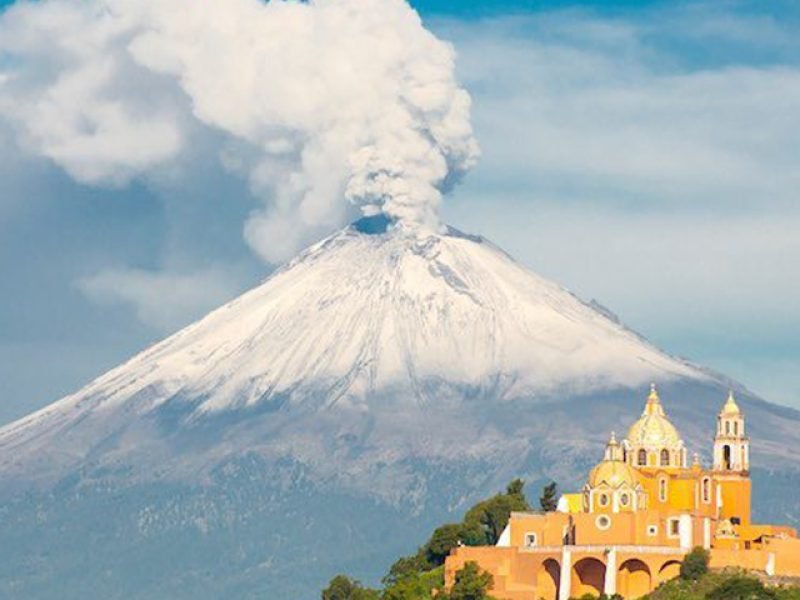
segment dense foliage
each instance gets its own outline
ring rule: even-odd
[[[461,525],[460,536],[461,542],[465,545],[495,545],[508,522],[511,512],[532,510],[523,492],[524,482],[517,478],[507,485],[505,493],[498,494],[477,504],[467,512]]]
[[[330,582],[327,588],[322,591],[321,596],[322,600],[377,600],[379,597],[376,591],[365,588],[359,582],[341,574],[334,577]]]
[[[710,557],[709,552],[705,549],[701,547],[695,547],[688,553],[681,564],[680,573],[680,577],[685,580],[694,581],[707,574]]]
[[[690,581],[696,581],[708,572],[708,562],[710,557],[707,549],[696,546],[686,556],[681,564],[681,578]]]
[[[680,577],[662,585],[642,600],[800,600],[800,587],[786,586],[771,587],[766,585],[760,580],[743,572],[735,571],[709,572],[695,579],[687,579]]]
[[[467,562],[462,569],[457,572],[455,576],[455,581],[449,593],[442,593],[436,596],[436,600],[490,600],[487,590],[492,586],[493,578],[491,574],[482,571],[476,562]]]

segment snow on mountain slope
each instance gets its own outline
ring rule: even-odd
[[[618,323],[614,315],[529,272],[487,241],[451,230],[441,234],[415,234],[399,229],[382,232],[375,222],[363,221],[313,246],[256,288],[106,374],[71,396],[0,430],[0,540],[0,596],[66,600],[99,596],[111,598],[319,598],[319,589],[338,571],[376,582],[396,557],[413,551],[436,524],[460,519],[465,506],[502,488],[512,477],[524,477],[535,488],[554,479],[568,489],[579,489],[587,470],[600,459],[609,430],[623,431],[640,412],[650,381],[659,382],[667,411],[691,448],[707,454],[717,412],[733,383],[663,353]],[[742,390],[739,396],[753,440],[753,464],[761,513],[795,521],[799,504],[791,492],[800,480],[800,413],[766,403]]]
[[[500,399],[551,393],[565,386],[577,393],[617,386],[630,387],[671,377],[708,378],[699,369],[666,355],[560,287],[533,274],[487,241],[450,230],[445,234],[420,235],[399,229],[377,234],[365,234],[354,225],[313,246],[255,288],[103,376],[71,396],[0,431],[0,444],[4,445],[33,427],[89,410],[110,411],[135,401],[135,412],[144,413],[168,401],[196,403],[196,415],[280,400],[291,405],[322,395],[327,405],[357,405],[377,400],[388,389],[411,403],[437,403],[454,399],[426,394],[425,381],[444,381],[458,389],[489,390]]]

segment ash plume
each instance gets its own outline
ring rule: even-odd
[[[437,228],[442,191],[473,165],[479,152],[470,127],[470,97],[455,81],[453,49],[425,29],[417,13],[403,0],[317,0],[305,3],[280,0],[209,0],[201,3],[182,0],[47,0],[17,3],[0,15],[0,107],[23,150],[51,160],[80,182],[90,185],[125,186],[133,180],[157,177],[186,158],[199,136],[215,140],[221,168],[246,178],[258,203],[244,227],[245,240],[268,262],[281,261],[303,245],[352,217],[353,207],[368,215],[383,213],[401,226]]]

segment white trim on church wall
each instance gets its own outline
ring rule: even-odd
[[[497,547],[511,547],[511,527],[509,522],[503,531],[496,544]]]

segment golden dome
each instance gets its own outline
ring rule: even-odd
[[[633,489],[637,483],[637,477],[633,468],[626,463],[618,460],[604,460],[596,466],[590,471],[588,483],[591,488],[595,488],[603,484],[605,484],[612,488],[618,488],[626,484]]]
[[[720,416],[737,416],[741,415],[741,411],[736,402],[734,396],[733,391],[730,391],[727,400],[724,405],[721,411]]]
[[[635,448],[642,447],[656,449],[668,448],[673,449],[681,445],[681,439],[676,429],[666,416],[654,385],[653,384],[642,416],[630,427],[627,438],[630,445]]]

